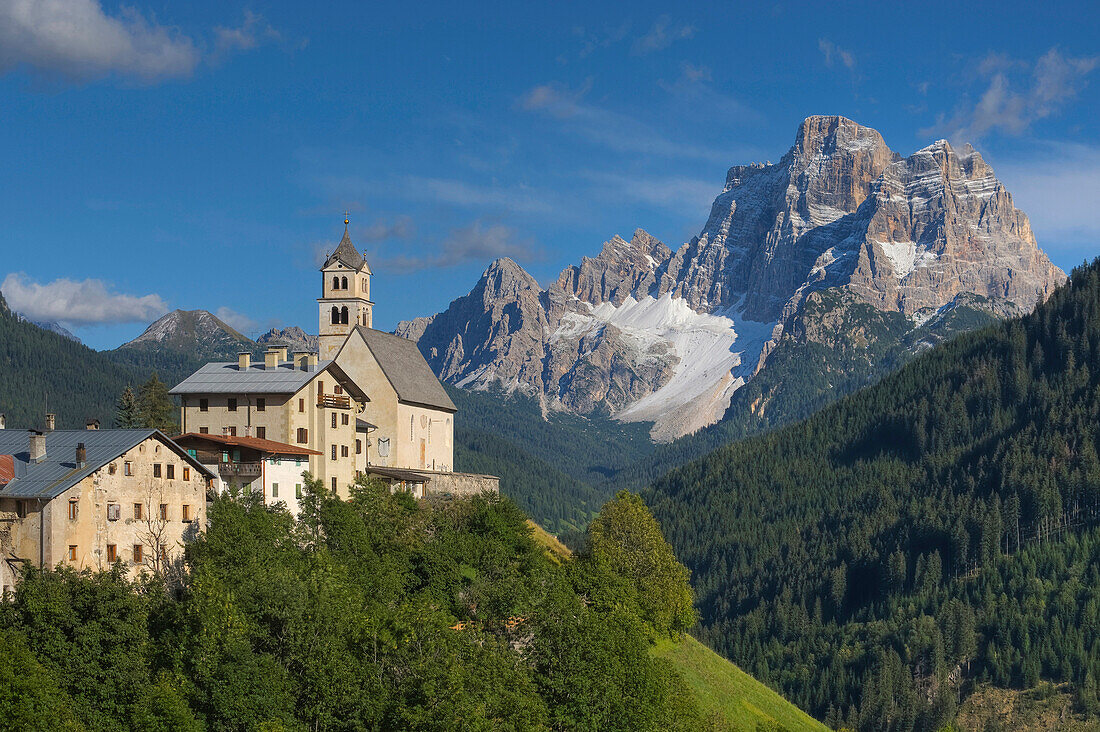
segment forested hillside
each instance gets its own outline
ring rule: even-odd
[[[656,654],[655,642],[676,643],[696,618],[686,574],[639,496],[623,493],[605,507],[589,527],[589,551],[566,561],[552,560],[532,537],[525,515],[506,499],[486,496],[431,505],[378,484],[360,483],[349,502],[336,499],[311,480],[301,519],[246,496],[218,498],[211,507],[209,527],[191,544],[182,563],[135,585],[124,580],[122,566],[97,574],[28,568],[10,601],[0,606],[0,727],[27,730],[498,730],[729,730],[721,709],[705,714],[695,691],[667,653]],[[741,678],[739,685],[780,719],[809,720],[755,683]],[[711,664],[725,677],[731,670]]]
[[[86,418],[99,418],[104,425],[112,424],[115,402],[128,384],[136,386],[148,379],[148,371],[139,376],[129,369],[113,362],[110,358],[79,343],[14,317],[0,293],[0,413],[6,413],[8,428],[43,427],[46,410],[57,414],[57,426],[61,429],[82,428]]]
[[[775,684],[795,702],[834,725],[844,722],[861,729],[934,729],[953,716],[957,699],[976,681],[1028,686],[1043,678],[1074,683],[1080,706],[1095,713],[1100,667],[1100,530],[1094,528],[1100,503],[1100,260],[1073,272],[1072,279],[1033,314],[963,336],[930,351],[880,382],[790,427],[725,447],[656,481],[646,496],[677,552],[692,571],[701,611],[701,638],[758,677]]]

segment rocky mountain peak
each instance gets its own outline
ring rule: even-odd
[[[256,344],[264,348],[275,345],[286,345],[291,353],[298,351],[309,351],[316,352],[318,348],[318,336],[307,334],[302,328],[294,326],[283,328],[272,328],[257,339]]]
[[[481,290],[486,301],[514,298],[524,291],[533,289],[538,292],[539,286],[536,280],[512,259],[505,257],[493,261],[483,274],[475,290]]]
[[[617,235],[605,242],[600,254],[596,258],[583,257],[580,265],[567,267],[551,289],[550,296],[553,301],[577,300],[591,304],[610,302],[620,304],[628,297],[639,299],[654,290],[673,253],[668,246],[642,229],[637,229],[629,242]]]
[[[252,348],[255,343],[206,310],[185,311],[178,309],[165,315],[153,323],[139,336],[119,348],[163,348],[199,354],[213,354],[222,355],[235,348]]]

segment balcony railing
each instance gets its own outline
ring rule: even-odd
[[[256,477],[261,475],[262,468],[260,463],[248,462],[220,462],[218,468],[220,474],[224,476],[237,476]]]
[[[349,409],[351,405],[349,396],[345,395],[323,394],[318,394],[318,406],[322,407],[331,408]]]

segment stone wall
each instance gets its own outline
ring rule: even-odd
[[[417,470],[417,472],[431,477],[427,487],[428,493],[434,496],[470,496],[488,492],[499,494],[499,478],[495,476],[476,474]]]

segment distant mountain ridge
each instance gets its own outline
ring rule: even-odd
[[[625,421],[654,421],[653,438],[666,442],[721,420],[734,393],[764,369],[772,352],[785,341],[820,338],[825,323],[847,320],[858,304],[901,316],[908,329],[934,331],[943,313],[960,307],[999,317],[1027,312],[1066,278],[1038,247],[1026,216],[1013,206],[1011,196],[969,144],[957,152],[942,140],[904,158],[888,148],[878,132],[838,116],[815,116],[801,123],[793,148],[777,163],[731,167],[701,234],[675,251],[639,228],[629,242],[617,236],[606,242],[600,254],[567,269],[545,290],[512,259],[493,261],[473,290],[436,315],[399,323],[396,333],[415,340],[441,379],[471,389],[494,385],[539,397],[545,410],[607,413]],[[896,327],[889,334],[870,328],[867,337],[890,337],[881,350],[897,342]],[[931,334],[933,342],[955,331]]]

